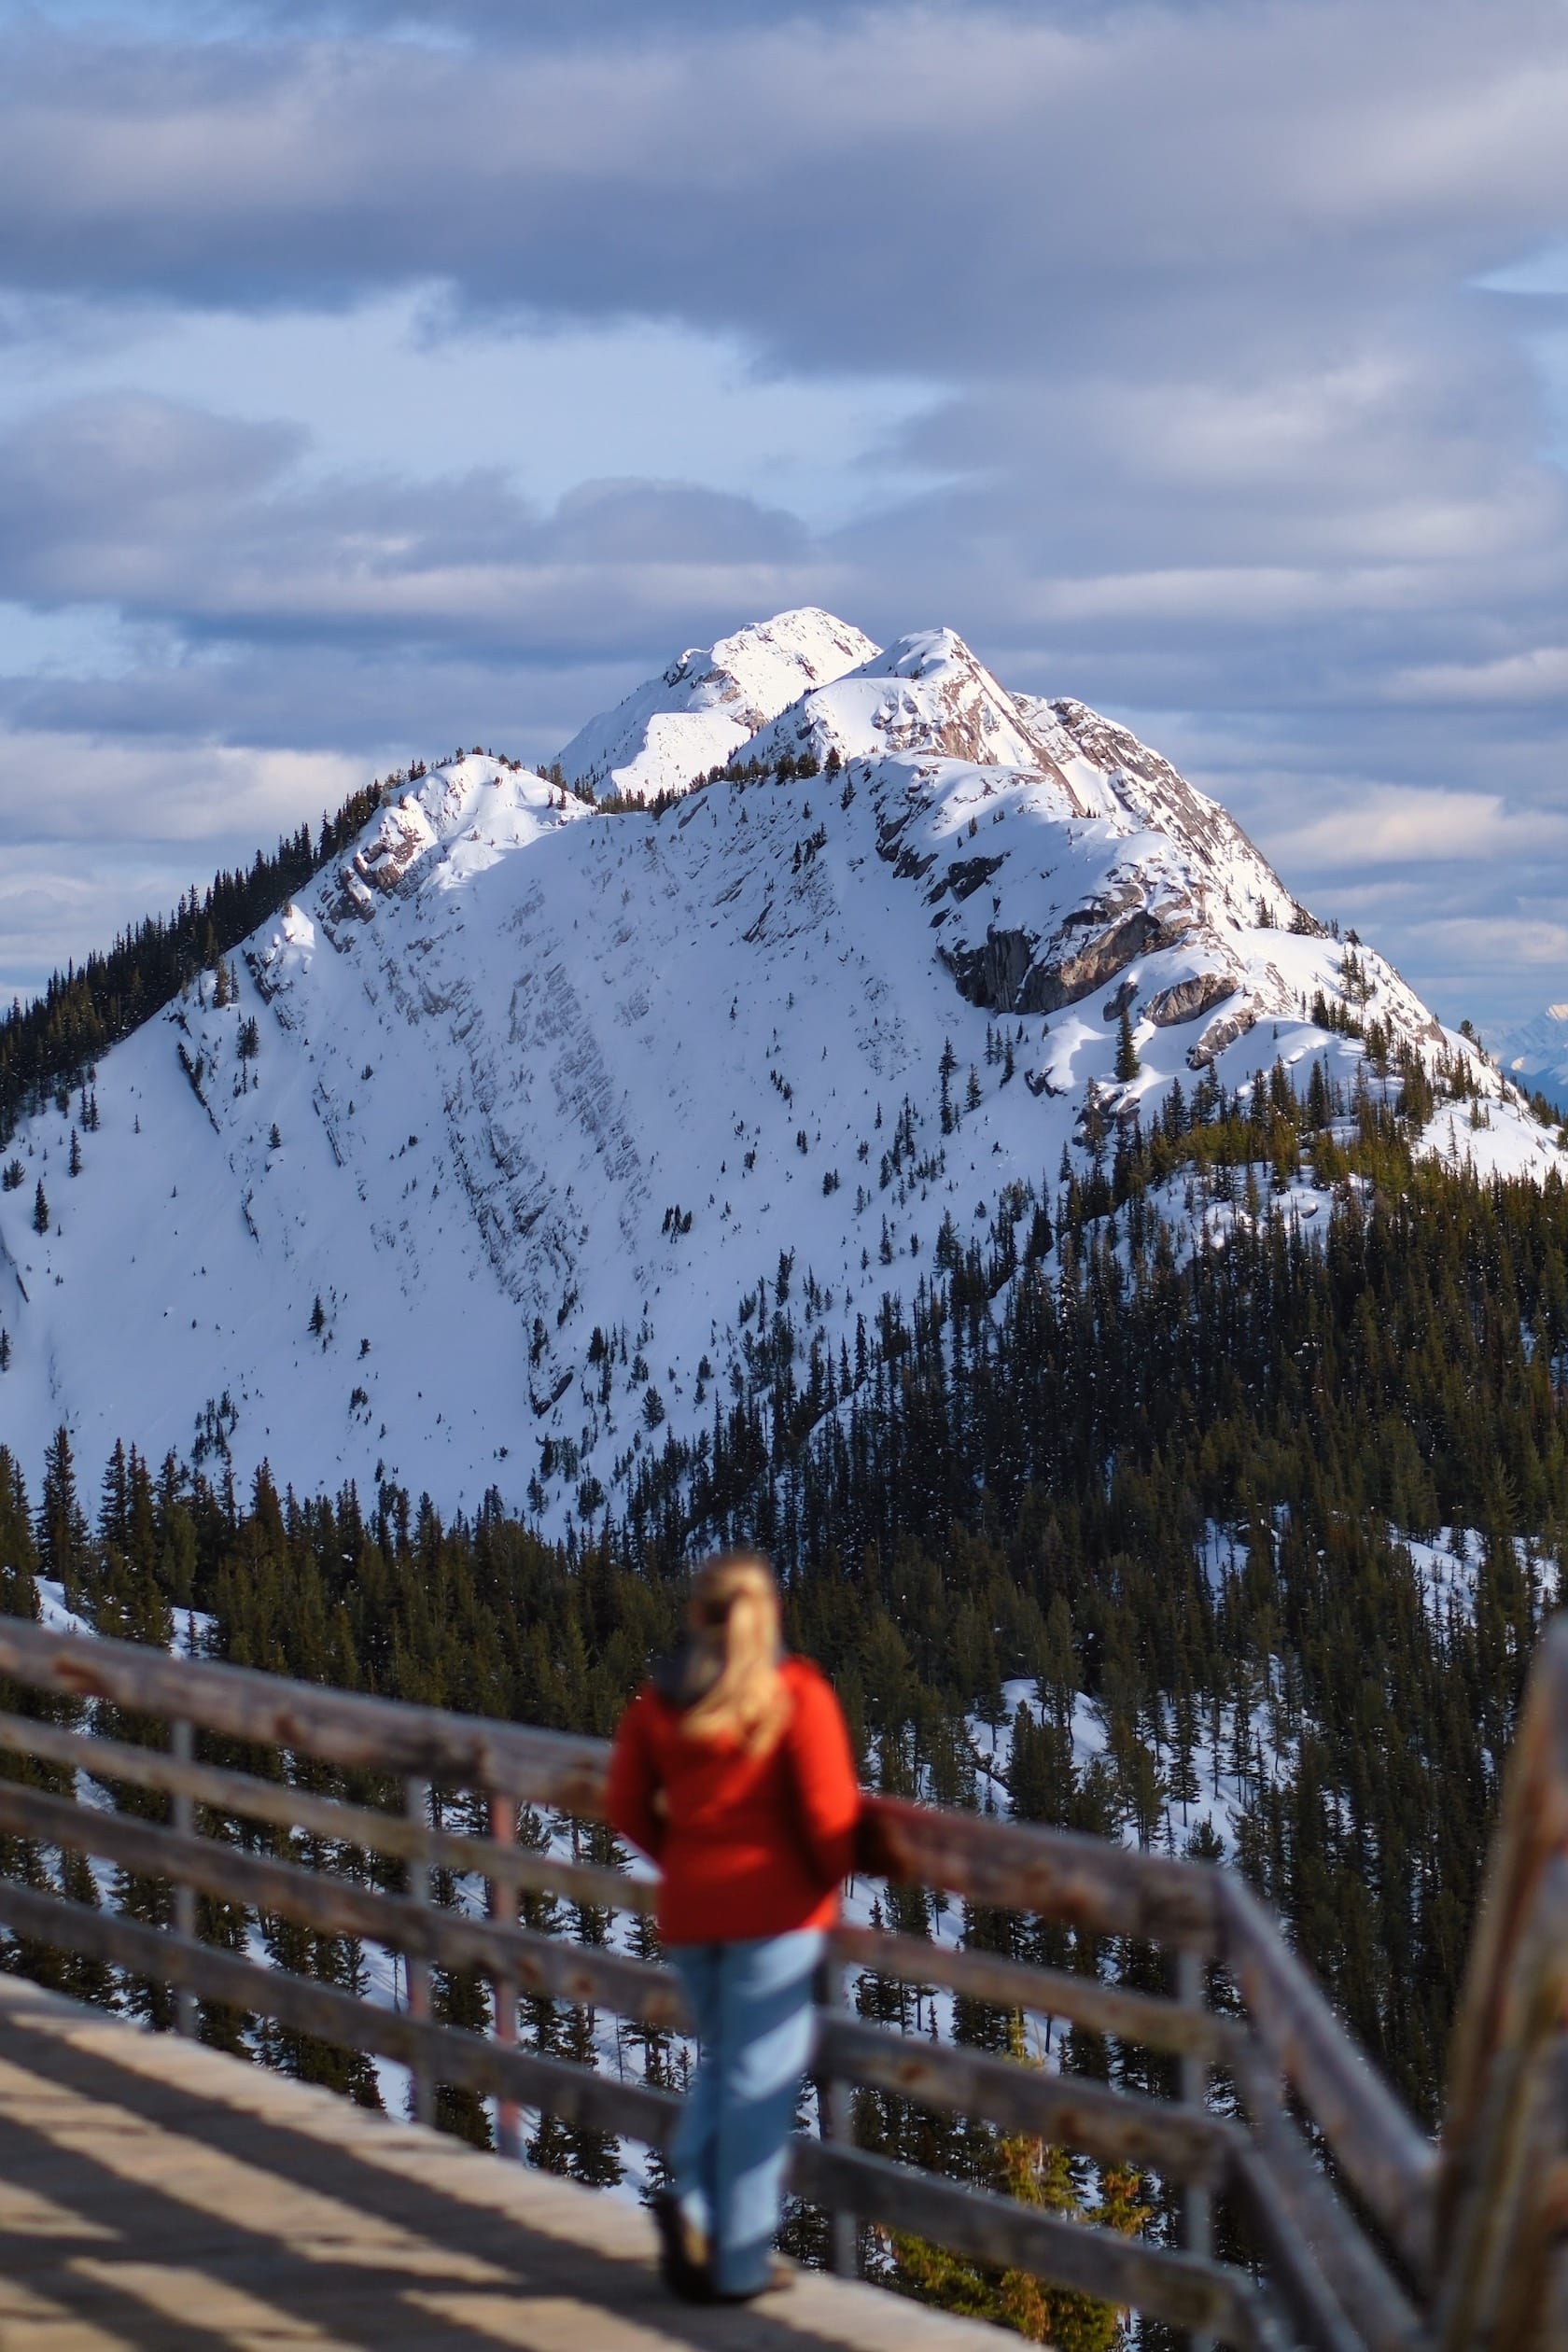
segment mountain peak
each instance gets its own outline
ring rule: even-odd
[[[647,680],[609,711],[591,720],[565,748],[559,761],[567,783],[599,791],[655,793],[683,790],[708,769],[728,760],[743,742],[812,688],[862,664],[878,651],[863,633],[821,609],[804,606],[747,625],[707,647],[685,650],[658,678]]]
[[[1539,1092],[1559,1110],[1568,1114],[1568,1002],[1557,1002],[1503,1031],[1497,1042],[1497,1060],[1506,1074],[1532,1092]]]
[[[807,746],[820,759],[834,749],[842,759],[880,758],[893,752],[935,753],[987,765],[1034,769],[1053,766],[1022,719],[1016,703],[955,631],[940,626],[910,633],[842,675],[805,693],[746,747],[747,754],[766,762],[786,749]]]
[[[740,770],[661,811],[610,813],[510,763],[475,753],[391,780],[358,836],[236,950],[100,1059],[86,1128],[48,1094],[19,1126],[0,1197],[0,1309],[13,1346],[5,1393],[7,1441],[36,1459],[63,1418],[91,1454],[132,1439],[149,1456],[222,1453],[241,1478],[269,1458],[310,1489],[393,1479],[472,1509],[493,1486],[553,1529],[603,1523],[651,1466],[702,1445],[718,1408],[805,1410],[829,1364],[849,1366],[860,1331],[944,1277],[967,1234],[988,1236],[1001,1264],[1063,1162],[1092,1174],[1114,1137],[1183,1121],[1198,1094],[1230,1113],[1278,1082],[1353,1127],[1359,1096],[1391,1097],[1419,1062],[1443,1089],[1415,1147],[1493,1173],[1547,1175],[1568,1159],[1468,1037],[1449,1037],[1380,956],[1312,922],[1225,812],[1124,728],[1078,704],[1010,693],[951,630],[920,630],[883,651],[824,612],[778,614],[691,652],[598,726],[605,750],[631,726],[643,783],[686,785],[749,745]],[[1152,1201],[1183,1249],[1222,1244],[1242,1208],[1180,1175]],[[782,1364],[757,1308],[794,1279],[810,1307],[808,1354]],[[1275,1176],[1279,1214],[1327,1227],[1334,1180],[1283,1160]]]

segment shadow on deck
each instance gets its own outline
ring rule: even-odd
[[[805,2273],[792,2291],[750,2309],[687,2310],[664,2295],[651,2262],[651,2228],[636,2205],[487,2157],[448,2137],[353,2107],[338,2097],[165,2035],[149,2035],[19,1980],[0,1980],[0,2345],[6,2352],[214,2352],[214,2347],[420,2347],[420,2352],[674,2352],[674,2347],[724,2346],[727,2352],[962,2352],[999,2342],[993,2331],[925,2311],[868,2287]]]
[[[442,2081],[494,2102],[497,2147],[515,2156],[522,2108],[665,2149],[681,2111],[670,2087],[540,2052],[519,2037],[521,1999],[584,2005],[662,2037],[690,2030],[677,1981],[651,1956],[524,1925],[525,1893],[632,1916],[654,1908],[650,1882],[529,1841],[530,1808],[582,1825],[603,1818],[603,1743],[338,1691],[0,1617],[0,1931],[11,1967],[63,1951],[166,1989],[180,2037],[152,2036],[0,1975],[0,2352],[108,2347],[509,2345],[590,2352],[693,2346],[995,2346],[999,2337],[854,2281],[870,2246],[902,2234],[1162,2320],[1206,2352],[1568,2352],[1568,1612],[1543,1636],[1517,1727],[1451,2057],[1443,2134],[1431,2141],[1357,2050],[1264,1909],[1234,1873],[1059,1830],[871,1797],[861,1824],[861,1869],[976,1905],[1157,1960],[1164,1991],[922,1936],[847,1925],[833,1936],[816,2028],[816,2121],[791,2146],[791,2188],[828,2218],[833,2270],[756,2309],[690,2313],[663,2300],[637,2208],[377,2117],[203,2047],[203,2023],[226,2009],[409,2068],[415,2114],[429,2121]],[[861,2110],[881,2100],[1129,2170],[1152,2182],[1163,2208],[1132,2238],[856,2144]],[[202,1896],[245,1918],[274,1917],[397,1955],[404,1995],[395,2009],[207,1939]],[[1064,2024],[1147,2057],[1104,2079],[926,2036],[918,2002],[938,1993]],[[166,1890],[167,1926],[91,1899],[60,1875],[68,1855]],[[462,1970],[489,1986],[483,2031],[441,2023],[431,1996],[437,1969]],[[852,2015],[842,1979],[861,1970],[903,1992],[903,2025]]]

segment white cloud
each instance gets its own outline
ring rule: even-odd
[[[1275,849],[1285,861],[1330,873],[1355,873],[1369,866],[1415,864],[1460,860],[1499,862],[1568,852],[1568,814],[1506,809],[1501,795],[1484,792],[1375,786],[1350,796],[1275,840]]]
[[[1455,917],[1438,919],[1432,927],[1434,942],[1465,961],[1505,967],[1519,964],[1536,971],[1568,967],[1568,923],[1545,919],[1511,919],[1481,917]],[[1528,1001],[1533,1010],[1538,991],[1532,993]]]
[[[0,1001],[39,987],[52,969],[108,945],[119,931],[148,914],[169,912],[190,885],[204,887],[217,869],[249,863],[257,848],[336,807],[367,778],[358,757],[232,746],[104,742],[64,733],[35,735],[0,729],[0,834],[7,847],[0,866]]]
[[[17,890],[9,861],[23,844],[37,853],[56,845],[159,856],[175,849],[199,846],[201,853],[189,874],[207,877],[220,844],[246,856],[306,817],[332,809],[368,778],[361,759],[341,753],[231,745],[101,740],[78,734],[0,731],[0,827],[8,847],[5,886],[14,901]]]
[[[1539,701],[1568,700],[1568,646],[1540,647],[1483,662],[1435,664],[1396,671],[1389,680],[1390,698],[1464,703],[1520,705]]]
[[[878,635],[950,621],[1018,684],[1111,706],[1230,800],[1299,889],[1377,903],[1385,943],[1414,977],[1441,936],[1456,985],[1521,987],[1437,922],[1510,923],[1522,889],[1560,875],[1568,503],[1539,307],[1506,271],[1561,244],[1568,220],[1568,21],[1553,0],[1295,0],[967,6],[900,0],[854,8],[706,0],[455,0],[415,23],[400,0],[47,1],[10,41],[0,138],[0,715],[55,762],[31,823],[61,882],[59,940],[78,941],[70,891],[102,824],[199,842],[204,791],[265,837],[316,759],[357,767],[475,739],[546,759],[581,719],[680,647],[789,602],[826,602]],[[124,790],[97,788],[100,761],[124,755]]]

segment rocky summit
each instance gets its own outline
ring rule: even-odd
[[[89,1121],[50,1099],[11,1139],[0,1207],[0,1319],[11,1349],[0,1403],[6,1439],[33,1460],[63,1420],[93,1460],[121,1437],[152,1458],[226,1459],[241,1479],[262,1459],[311,1488],[385,1477],[469,1508],[492,1490],[555,1533],[598,1520],[653,1450],[688,1443],[776,1377],[778,1333],[851,1379],[887,1299],[906,1303],[966,1246],[1055,1201],[1061,1182],[1206,1085],[1244,1103],[1261,1079],[1345,1105],[1421,1070],[1434,1083],[1421,1149],[1489,1170],[1546,1174],[1562,1156],[1519,1093],[1466,1037],[1447,1033],[1372,946],[1330,935],[1223,810],[1128,733],[1076,702],[1009,693],[951,631],[917,632],[884,651],[829,614],[785,613],[679,659],[574,740],[553,779],[482,753],[390,779],[365,830],[244,945],[103,1058]],[[1173,1185],[1163,1204],[1178,1249],[1223,1246],[1228,1221],[1254,1211]],[[1333,1215],[1336,1188],[1308,1165],[1281,1174],[1274,1206],[1303,1225]]]

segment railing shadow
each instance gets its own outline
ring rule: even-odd
[[[9,2278],[35,2280],[79,2323],[112,2315],[111,2338],[156,2352],[208,2352],[233,2340],[225,2323],[139,2299],[135,2279],[153,2264],[212,2289],[218,2303],[238,2293],[306,2331],[381,2352],[408,2340],[465,2352],[493,2352],[497,2341],[526,2345],[526,2306],[546,2302],[581,2313],[574,2342],[595,2352],[611,2320],[624,2323],[628,2340],[749,2352],[859,2352],[861,2335],[833,2331],[819,2306],[792,2323],[787,2301],[743,2313],[675,2304],[660,2291],[650,2260],[653,2235],[639,2213],[595,2197],[593,2243],[579,2225],[550,2227],[550,2182],[538,2174],[520,2177],[452,2142],[430,2163],[427,2144],[386,2119],[361,2114],[347,2134],[332,2094],[247,2074],[238,2063],[202,2052],[203,2084],[191,2089],[146,2065],[119,2064],[106,2045],[116,2029],[101,2027],[85,2042],[49,2029],[55,1998],[16,1984],[0,2004],[0,2181],[36,2191],[86,2219],[92,2234],[0,2239]],[[183,2162],[212,2160],[205,2193],[184,2195],[158,2176],[157,2141],[179,2141]],[[259,2110],[281,2096],[305,2100],[313,2129]],[[305,2201],[315,2206],[320,2227],[301,2245],[297,2226]],[[332,2238],[349,2239],[365,2230],[358,2259],[329,2252]],[[123,2140],[125,2162],[110,2163],[103,2150],[109,2136]],[[494,2304],[498,2328],[478,2325],[474,2304]],[[237,2077],[227,2095],[214,2095],[218,2069]],[[568,2323],[557,2316],[544,2333],[565,2342]],[[284,2207],[275,2224],[266,2219],[269,2200]],[[385,2140],[372,2160],[365,2137]]]
[[[795,2185],[834,2215],[839,2260],[851,2259],[857,2220],[928,2237],[984,2263],[1015,2267],[1256,2352],[1297,2343],[1331,2352],[1564,2352],[1568,2315],[1568,1620],[1545,1635],[1530,1683],[1457,2040],[1443,2161],[1343,2030],[1261,1906],[1233,1874],[1071,1834],[871,1799],[861,1860],[877,1874],[1171,1953],[1175,1999],[904,1936],[847,1932],[839,1962],[1071,2023],[1174,2057],[1177,2097],[1059,2078],[827,2013],[819,2049],[829,2142],[798,2145]],[[610,1871],[525,1851],[513,1839],[520,1803],[601,1817],[604,1743],[356,1696],[0,1618],[0,1671],[30,1687],[169,1721],[169,1749],[133,1748],[21,1715],[0,1715],[0,1751],[35,1771],[31,1784],[0,1775],[0,1832],[164,1880],[173,1890],[173,1934],[0,1878],[0,1922],[41,1944],[69,1948],[180,1990],[179,2023],[193,2030],[197,1997],[261,2011],[304,2033],[409,2065],[422,2114],[443,2080],[503,2103],[525,2103],[659,2146],[676,2114],[671,2096],[518,2047],[517,1993],[592,2004],[665,2031],[682,2026],[679,1995],[663,1967],[609,1949],[563,1944],[517,1924],[522,1888],[646,1911],[651,1889]],[[1121,2240],[868,2154],[853,2146],[851,2090],[899,2097],[1183,2183],[1182,2245]],[[195,1939],[195,1891],[332,1935],[362,1937],[403,1956],[411,1998],[401,2015]],[[243,1747],[310,1759],[407,1791],[401,1810],[379,1812],[198,1757],[190,1727]],[[376,1851],[405,1870],[400,1897],[223,1836],[237,1819],[306,1830],[317,1852]],[[435,2024],[427,2008],[431,1967],[477,1969],[493,1987],[495,2036]],[[1263,2255],[1264,2282],[1212,2255],[1208,2220],[1216,2196],[1231,2200]],[[63,1794],[80,1772],[166,1797],[170,1823],[107,1810]],[[429,1807],[431,1783],[486,1796],[492,1836],[452,1835]],[[484,1920],[432,1902],[435,1871],[476,1875],[490,1886]],[[1227,1970],[1243,2013],[1222,2020],[1206,2004],[1206,1971]],[[1236,2087],[1236,2115],[1210,2111],[1211,2071]],[[1316,2158],[1322,2149],[1354,2195],[1341,2196]]]

